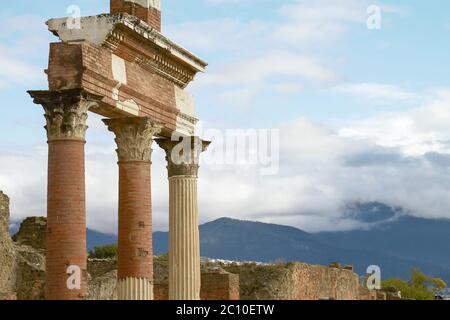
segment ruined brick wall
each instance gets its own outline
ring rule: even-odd
[[[289,298],[295,300],[313,300],[324,299],[347,300],[359,300],[359,276],[350,270],[313,265],[296,263],[293,267],[289,268],[289,274],[293,281]]]
[[[224,269],[232,273],[238,273],[240,277],[240,294],[242,300],[314,300],[325,299],[348,300],[359,300],[359,288],[358,275],[351,271],[323,266],[300,263],[289,263],[287,264],[263,265],[249,264],[224,266]]]
[[[168,284],[164,283],[155,283],[154,286],[154,300],[168,300],[169,294],[169,289]]]
[[[23,220],[20,226],[19,230],[13,237],[13,241],[18,244],[30,246],[34,248],[44,250],[46,247],[46,237],[47,219],[43,217],[31,217]]]
[[[88,272],[89,276],[88,281],[88,300],[117,300],[117,259],[88,259]]]
[[[200,294],[201,300],[239,300],[239,276],[235,274],[225,273],[216,273],[202,272],[201,279],[201,289]],[[167,282],[157,282],[154,286],[154,300],[168,300],[169,295]]]
[[[16,255],[16,266],[14,271],[16,276],[15,290],[14,291],[18,300],[43,300],[45,297],[45,257],[44,250],[38,249],[25,245],[14,244]]]
[[[206,300],[310,300],[327,299],[350,300],[381,300],[390,299],[384,293],[376,291],[370,291],[359,286],[358,275],[351,270],[299,263],[294,263],[267,265],[247,264],[240,265],[236,264],[226,265],[215,263],[202,264],[202,278],[201,299]],[[45,218],[33,218],[25,220],[17,237],[18,242],[25,241],[27,245],[19,243],[13,243],[6,231],[9,223],[9,200],[4,194],[0,192],[0,260],[0,299],[38,300],[44,298],[45,276],[45,257],[40,245],[33,249],[31,240],[36,236],[26,236],[26,230],[33,232],[43,232],[44,228]],[[88,261],[89,285],[89,300],[113,300],[117,298],[116,288],[117,268],[117,261],[113,259],[93,260]],[[167,256],[155,257],[154,264],[154,295],[156,300],[168,300],[168,260]]]
[[[239,277],[237,274],[225,273],[203,273],[201,279],[201,300],[240,300],[239,289]]]

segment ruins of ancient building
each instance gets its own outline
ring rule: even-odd
[[[369,290],[359,284],[359,276],[350,268],[336,264],[330,267],[300,263],[281,263],[273,264],[222,262],[203,260],[201,266],[201,282],[200,299],[205,300],[350,300],[398,300],[399,298],[391,294],[376,290]],[[31,217],[24,220],[11,241],[7,228],[9,221],[9,198],[0,191],[0,300],[8,299],[27,300],[41,300],[45,298],[45,255],[47,219],[42,217]],[[115,257],[102,259],[88,258],[87,268],[89,281],[87,300],[116,300],[118,296],[118,262]],[[169,263],[167,255],[154,258],[154,300],[169,300]]]
[[[35,103],[44,107],[48,142],[48,186],[46,274],[46,299],[85,299],[87,294],[86,214],[85,193],[85,145],[86,121],[89,111],[104,116],[106,126],[114,134],[117,147],[119,173],[118,236],[118,298],[128,300],[153,300],[153,272],[151,194],[151,166],[152,144],[154,137],[167,154],[169,185],[169,228],[170,232],[169,299],[200,299],[200,259],[197,192],[198,159],[209,143],[195,136],[196,119],[194,100],[186,88],[198,72],[203,72],[207,64],[185,49],[171,41],[161,33],[161,13],[160,0],[110,0],[110,13],[87,17],[52,19],[47,22],[49,30],[60,40],[50,44],[49,63],[46,73],[48,77],[48,90],[29,92]]]

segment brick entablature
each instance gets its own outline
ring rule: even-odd
[[[127,73],[127,84],[122,84],[113,79],[112,70],[111,52],[103,47],[99,47],[89,43],[76,44],[60,43],[51,43],[50,48],[50,56],[48,72],[49,90],[62,90],[82,88],[86,91],[101,96],[102,100],[97,107],[90,110],[108,117],[113,116],[123,116],[128,114],[117,108],[117,101],[122,101],[132,100],[136,102],[140,109],[137,115],[142,116],[150,116],[156,121],[164,123],[167,130],[172,131],[176,130],[176,122],[179,111],[176,107],[174,85],[166,79],[139,67],[136,63],[125,61]],[[117,96],[113,98],[113,90],[118,87]]]
[[[173,131],[191,130],[197,122],[189,95],[184,89],[193,79],[198,72],[203,72],[207,64],[185,49],[172,42],[147,24],[125,12],[117,15],[103,15],[81,18],[82,29],[68,29],[66,19],[53,19],[48,21],[49,29],[63,41],[50,44],[50,55],[47,73],[50,90],[82,89],[90,93],[102,96],[101,102],[92,111],[107,117],[138,116],[149,116],[165,125],[161,135],[169,138]]]

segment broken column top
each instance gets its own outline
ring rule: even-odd
[[[160,0],[110,0],[110,14],[126,13],[135,16],[149,24],[151,26],[161,32],[161,11]]]

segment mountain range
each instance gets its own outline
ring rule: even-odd
[[[379,265],[383,278],[397,277],[408,279],[412,268],[417,267],[427,274],[440,277],[450,284],[450,220],[436,220],[413,217],[405,214],[398,208],[392,208],[383,204],[375,202],[351,205],[346,212],[345,217],[360,222],[361,228],[349,231],[309,233],[293,227],[271,224],[222,218],[200,226],[201,254],[204,257],[229,260],[266,262],[283,261],[299,261],[309,263],[326,265],[336,261],[342,264],[352,264],[358,274],[363,275],[369,265]],[[118,240],[115,235],[105,234],[88,229],[87,234],[88,247],[91,249],[98,245],[114,243]],[[153,237],[154,255],[168,252],[168,232],[155,232]]]

